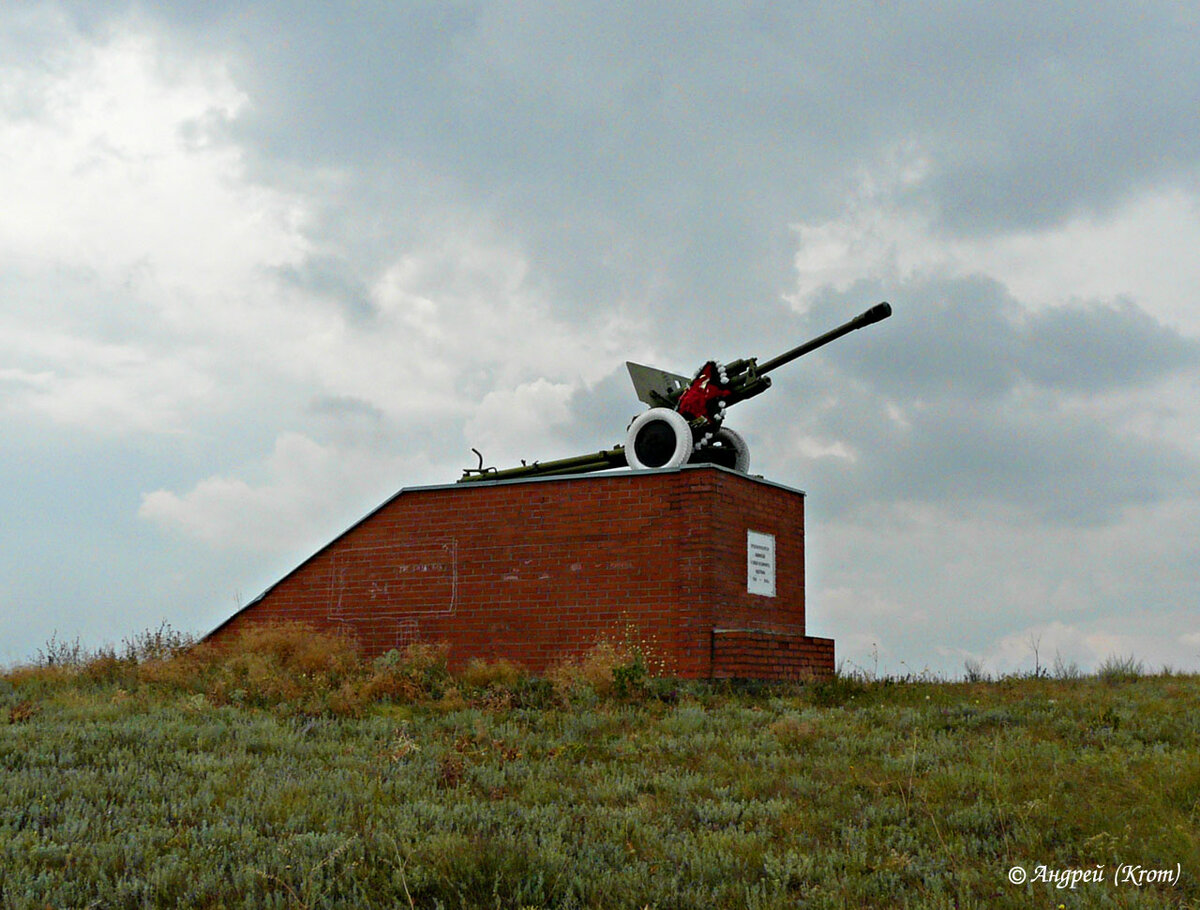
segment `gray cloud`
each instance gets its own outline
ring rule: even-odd
[[[235,77],[255,102],[232,127],[258,158],[258,178],[272,183],[308,182],[313,166],[345,169],[361,218],[328,215],[322,230],[344,249],[392,249],[432,230],[482,217],[517,233],[565,309],[640,301],[666,326],[671,309],[687,304],[709,314],[736,300],[773,300],[790,282],[790,221],[832,213],[859,171],[901,153],[921,159],[928,172],[909,188],[909,203],[931,210],[955,231],[972,233],[1052,223],[1082,210],[1106,209],[1135,188],[1194,171],[1200,144],[1190,124],[1200,93],[1192,30],[1171,8],[1090,7],[1085,13],[1033,3],[986,7],[939,4],[921,11],[868,3],[816,8],[747,3],[682,17],[674,4],[358,4],[350,9],[263,2],[254,4],[171,4],[154,8],[186,40],[230,54]]]
[[[842,440],[859,456],[857,460],[822,458],[808,462],[816,481],[834,492],[826,497],[842,512],[890,500],[1004,503],[1041,521],[1089,524],[1110,521],[1127,507],[1160,501],[1183,490],[1196,491],[1197,459],[1170,442],[1145,436],[1102,405],[1112,393],[1150,394],[1155,383],[1200,365],[1200,343],[1165,327],[1131,303],[1078,305],[1035,311],[1027,310],[990,279],[966,278],[904,285],[893,319],[828,348],[818,373],[805,379],[809,386],[833,391],[830,399],[808,417],[805,429],[823,438]],[[846,307],[829,298],[814,308],[809,320],[833,323],[833,312]],[[1064,394],[1077,397],[1084,405],[1075,406]]]
[[[835,206],[838,186],[852,171],[905,141],[927,154],[932,172],[919,190],[959,231],[1047,223],[1086,206],[1104,208],[1136,186],[1195,168],[1198,138],[1187,126],[1200,98],[1193,26],[1171,7],[1137,9],[1114,4],[1079,11],[1030,3],[981,8],[942,3],[918,16],[902,8],[868,3],[819,8],[749,3],[682,18],[671,4],[366,4],[348,10],[262,3],[216,11],[207,5],[166,8],[188,33],[236,50],[236,75],[257,102],[238,130],[276,160],[355,165],[394,191],[408,181],[496,209],[509,222],[519,221],[539,246],[587,220],[589,239],[613,241],[633,231],[659,256],[693,265],[714,249],[703,236],[720,225],[776,225],[800,209]],[[590,217],[546,219],[565,210]]]
[[[340,305],[349,318],[356,321],[369,320],[375,313],[375,308],[370,300],[370,292],[360,272],[350,263],[339,257],[312,255],[299,265],[280,267],[277,271],[280,278],[286,285],[334,301]]]
[[[337,396],[319,396],[310,402],[309,409],[312,413],[336,420],[364,420],[371,423],[378,423],[385,416],[382,410],[370,402],[353,396],[341,395]]]
[[[1018,302],[996,279],[981,277],[911,281],[891,287],[903,333],[889,322],[856,338],[854,344],[833,346],[826,355],[847,370],[893,390],[915,396],[995,396],[1008,394],[1020,383],[1090,395],[1145,385],[1179,370],[1200,366],[1200,342],[1162,324],[1131,301],[1098,301],[1032,310]],[[861,301],[883,296],[886,288],[877,283],[857,285],[845,292],[827,295],[811,309],[808,324],[833,324]]]
[[[1030,379],[1040,384],[1072,391],[1095,393],[1146,384],[1173,372],[1200,365],[1200,343],[1166,327],[1129,300],[1112,305],[1062,307],[1031,314],[1020,329],[1023,337],[1021,368]]]

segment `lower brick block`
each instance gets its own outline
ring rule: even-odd
[[[791,680],[824,679],[831,677],[834,671],[834,643],[832,639],[811,637],[792,632],[764,629],[713,628],[712,633],[712,650],[711,673],[712,678],[765,678]]]

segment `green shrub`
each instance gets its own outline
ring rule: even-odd
[[[586,703],[597,699],[614,698],[626,700],[643,699],[655,693],[668,693],[672,686],[655,685],[649,665],[651,661],[639,646],[626,643],[602,640],[578,658],[562,660],[546,674],[556,693],[564,703],[577,702]]]
[[[69,642],[58,639],[58,632],[54,631],[44,647],[38,649],[34,662],[34,667],[49,668],[76,668],[86,661],[89,655],[86,650],[81,644],[78,637]]]
[[[453,682],[448,671],[448,646],[423,643],[414,643],[402,650],[394,649],[375,659],[369,676],[363,686],[363,695],[371,701],[385,700],[407,702],[442,698]]]
[[[1144,664],[1131,654],[1127,656],[1119,656],[1115,654],[1111,654],[1101,662],[1097,669],[1097,675],[1103,680],[1110,683],[1126,682],[1138,679],[1144,675]]]

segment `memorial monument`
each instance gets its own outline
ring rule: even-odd
[[[883,302],[833,330],[760,364],[753,358],[703,364],[691,378],[631,363],[627,364],[638,398],[650,407],[632,419],[623,445],[579,456],[497,470],[480,462],[453,484],[403,489],[209,633],[212,641],[228,637],[247,623],[297,621],[349,631],[370,655],[420,641],[448,643],[452,668],[472,658],[512,660],[538,673],[607,639],[632,641],[647,651],[668,674],[693,678],[793,679],[830,676],[834,667],[833,640],[805,634],[804,493],[749,474],[749,449],[741,436],[723,424],[729,408],[770,388],[770,372],[842,336],[891,316],[891,307]]]

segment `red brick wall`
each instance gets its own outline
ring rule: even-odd
[[[370,655],[419,640],[449,642],[452,667],[472,658],[509,658],[538,673],[567,657],[578,656],[604,637],[636,641],[665,662],[666,673],[693,678],[740,676],[787,678],[833,672],[832,640],[805,638],[803,493],[712,467],[688,467],[672,471],[630,472],[406,489],[318,552],[211,634],[218,641],[251,622],[298,621],[353,631]],[[774,535],[776,542],[776,597],[746,593],[746,533],[747,529]],[[742,631],[714,635],[714,629]]]
[[[828,676],[834,661],[834,643],[832,639],[789,635],[775,632],[749,629],[713,629],[713,651],[712,678],[780,679],[799,680]]]

